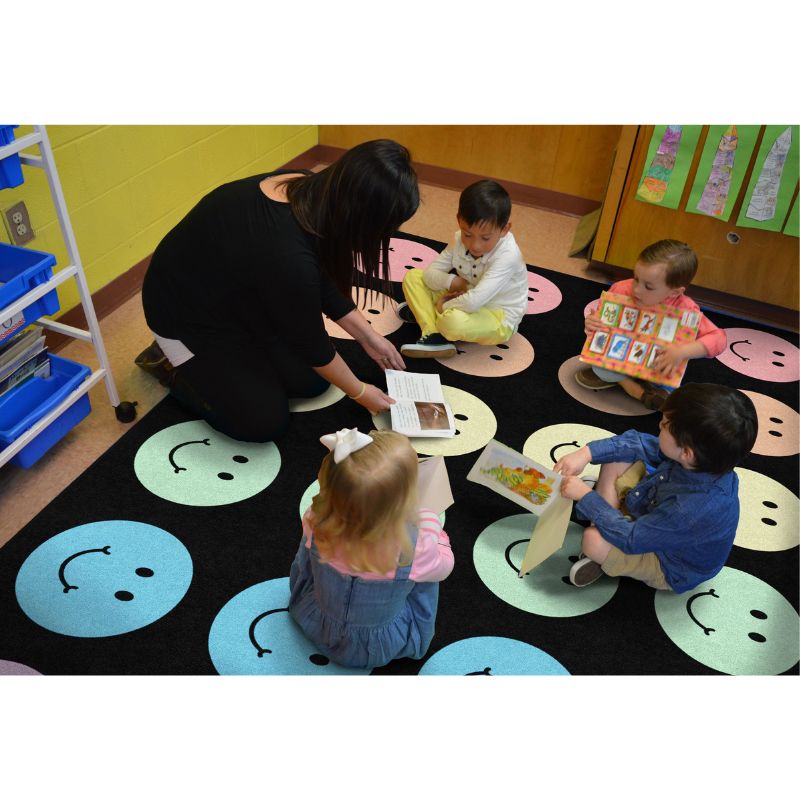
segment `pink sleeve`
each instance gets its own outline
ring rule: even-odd
[[[437,582],[446,578],[452,571],[454,564],[454,559],[448,536],[442,528],[437,515],[428,509],[421,509],[419,527],[413,563],[409,575],[409,579],[418,582]]]
[[[727,348],[727,339],[724,331],[720,329],[703,314],[701,320],[698,332],[697,341],[701,342],[705,348],[709,357],[716,357]]]

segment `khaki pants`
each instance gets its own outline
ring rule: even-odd
[[[671,587],[666,580],[657,557],[653,552],[631,555],[623,552],[612,545],[609,553],[602,566],[603,572],[612,577],[627,576],[642,581],[653,589],[670,591]],[[615,488],[620,499],[620,511],[624,514],[628,514],[625,499],[629,491],[639,483],[646,475],[645,464],[640,461],[631,465],[615,482]]]

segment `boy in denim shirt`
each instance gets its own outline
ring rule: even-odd
[[[739,391],[722,385],[693,383],[679,387],[665,399],[659,437],[630,430],[618,436],[592,442],[559,460],[553,468],[564,476],[560,494],[576,502],[575,510],[593,523],[583,532],[582,555],[570,571],[570,582],[582,588],[604,575],[633,577],[656,589],[685,592],[716,575],[723,568],[732,547],[739,519],[738,478],[733,469],[752,449],[757,433],[757,415],[751,399]],[[589,462],[603,464],[595,489],[590,489],[578,476]]]

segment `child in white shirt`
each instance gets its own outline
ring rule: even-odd
[[[494,180],[481,180],[467,187],[460,196],[457,220],[459,227],[453,245],[445,250],[425,270],[415,269],[408,271],[403,281],[403,290],[407,303],[401,304],[398,311],[404,320],[411,321],[409,310],[421,329],[421,336],[417,343],[402,345],[401,352],[403,356],[445,358],[456,354],[455,340],[489,345],[507,342],[516,331],[527,309],[528,295],[528,271],[510,228],[511,199],[505,189]]]

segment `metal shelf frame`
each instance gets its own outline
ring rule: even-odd
[[[0,147],[0,159],[19,153],[21,164],[44,169],[70,263],[58,271],[45,283],[37,286],[10,305],[0,310],[0,320],[8,319],[29,306],[44,295],[69,279],[76,281],[82,308],[87,321],[88,331],[42,317],[32,323],[37,326],[91,343],[101,364],[65,399],[12,443],[0,452],[0,468],[5,464],[49,425],[100,381],[104,381],[110,402],[119,416],[120,400],[113,377],[71,224],[50,143],[45,126],[33,126],[33,132]],[[33,147],[38,147],[39,155],[23,152]]]

